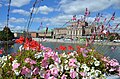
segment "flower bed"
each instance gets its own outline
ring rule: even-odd
[[[112,75],[116,75],[120,76],[120,66],[117,60],[115,59],[111,59],[100,54],[94,50],[92,49],[87,49],[86,47],[76,46],[76,48],[71,47],[73,46],[64,47],[66,46],[61,46],[56,49],[63,51],[58,53],[61,53],[59,54],[50,48],[49,47],[45,47],[42,45],[33,40],[30,40],[26,39],[24,45],[19,47],[21,48],[20,49],[18,53],[13,53],[10,55],[0,57],[0,79],[24,79],[28,78],[33,79],[42,79],[40,78],[47,79],[105,79],[106,77],[107,76]],[[22,44],[24,40],[25,39],[21,37],[20,39],[16,40],[16,42]],[[67,50],[68,50],[68,52],[64,52]]]

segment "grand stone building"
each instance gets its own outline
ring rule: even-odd
[[[71,22],[70,25],[66,26],[68,27],[62,28],[54,28],[53,33],[53,37],[54,39],[59,38],[66,38],[75,39],[78,38],[76,39],[81,38],[86,36],[90,36],[92,33],[92,29],[93,31],[95,26],[93,25],[91,26],[87,24],[89,23],[85,22],[80,22],[82,21],[78,22]]]

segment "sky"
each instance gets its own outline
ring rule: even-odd
[[[41,27],[41,30],[47,27],[50,29],[62,27],[66,27],[67,26],[62,26],[74,16],[72,15],[76,15],[76,18],[79,19],[84,15],[86,7],[90,11],[90,15],[87,20],[88,22],[92,22],[98,13],[102,14],[102,16],[103,16],[101,20],[105,19],[103,18],[107,18],[107,22],[109,19],[115,11],[115,17],[114,21],[111,22],[111,27],[115,27],[119,22],[120,24],[120,0],[42,0],[37,0],[40,2],[37,2],[36,6],[34,9],[33,15],[32,17],[32,21],[29,27],[29,31],[38,31],[38,28]],[[32,11],[35,0],[11,0],[11,3],[9,16],[9,20],[8,24],[11,29],[11,30],[18,31],[23,31],[25,27],[29,26],[28,25],[28,23],[30,16],[30,12]],[[9,0],[0,0],[0,29],[4,29],[3,28],[6,24],[7,21],[8,7]],[[42,24],[42,26],[40,25]],[[119,30],[119,27],[118,28]]]

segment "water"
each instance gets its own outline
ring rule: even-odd
[[[92,45],[91,48],[97,49],[95,50],[101,53],[104,53],[105,56],[109,56],[110,58],[114,58],[118,60],[120,64],[120,46],[106,45]],[[65,43],[54,42],[56,43],[52,42],[42,42],[42,43],[44,46],[52,48],[52,49],[57,51],[56,48],[60,46],[61,45],[62,45],[66,46],[71,45],[75,48],[77,44],[78,45],[79,44]],[[16,44],[16,42],[13,46],[9,47],[8,51],[9,49],[8,53],[10,53],[17,52],[17,51],[19,48],[20,44]],[[83,46],[82,44],[81,46]],[[1,56],[1,55],[0,54],[0,56]]]
[[[118,60],[120,64],[120,46],[108,45],[92,45],[91,48],[93,48],[97,51],[104,54],[105,56],[109,56],[110,58],[114,58]],[[54,43],[48,42],[43,42],[42,44],[45,46],[50,47],[54,50],[57,50],[55,49],[61,45],[66,45],[64,46],[72,45],[73,47],[77,47],[75,46],[79,44],[77,44],[63,43],[57,43],[59,42]],[[83,46],[85,45],[80,45]]]

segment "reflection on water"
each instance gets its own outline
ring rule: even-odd
[[[110,45],[112,46],[108,45],[93,45],[89,48],[92,48],[97,49],[95,50],[101,53],[104,53],[105,56],[109,56],[110,58],[114,58],[118,60],[120,64],[120,46],[114,46]],[[61,45],[66,45],[64,46],[72,45],[75,49],[76,45],[77,45],[79,44],[65,43],[60,43],[56,42],[56,43],[51,42],[53,43],[49,42],[42,42],[42,43],[44,46],[52,48],[52,49],[58,51],[55,49]],[[9,48],[9,52],[7,53],[10,53],[17,52],[18,48],[19,48],[20,44],[15,44]],[[83,46],[85,45],[80,45]]]

